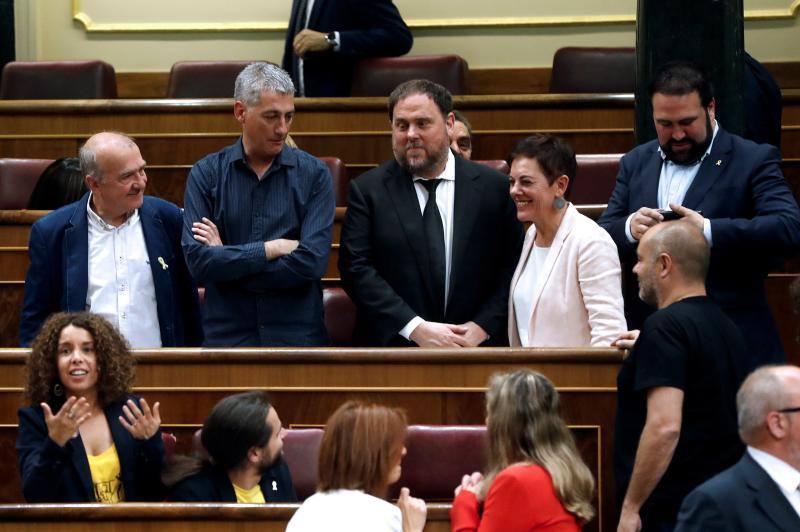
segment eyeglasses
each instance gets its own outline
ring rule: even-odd
[[[776,410],[780,413],[789,413],[800,412],[800,407],[788,407],[790,408],[786,408],[778,410]]]

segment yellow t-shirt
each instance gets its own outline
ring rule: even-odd
[[[259,485],[257,484],[252,488],[248,490],[243,489],[235,484],[232,485],[234,489],[238,503],[264,503],[266,502],[262,491]]]
[[[125,499],[124,491],[121,479],[121,469],[118,454],[115,446],[113,443],[108,449],[99,455],[93,456],[87,454],[94,490],[96,500],[101,503],[114,503],[123,502]]]

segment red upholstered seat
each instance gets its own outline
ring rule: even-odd
[[[318,428],[310,428],[306,429],[290,429],[286,431],[283,442],[283,454],[292,476],[293,483],[298,497],[301,501],[313,494],[316,490],[318,471],[318,456],[321,441],[324,431]]]
[[[576,205],[587,204],[603,204],[607,203],[614,189],[619,168],[620,157],[624,154],[582,154],[576,156],[577,162],[577,171],[569,195],[569,200]]]
[[[473,162],[487,166],[507,175],[509,174],[510,170],[509,166],[507,162],[503,160],[474,160]]]
[[[323,289],[323,303],[325,315],[325,322],[332,346],[352,346],[352,339],[355,326],[356,314],[356,308],[353,302],[342,288],[338,287],[331,287]]]
[[[177,438],[171,433],[165,432],[161,433],[165,451],[165,456],[166,460],[170,460],[175,454],[177,443]]]
[[[233,98],[235,81],[239,73],[249,64],[254,61],[184,61],[174,63],[170,71],[167,98]]]
[[[117,98],[117,88],[114,67],[103,61],[95,60],[93,61],[16,61],[6,64],[2,72],[2,80],[0,84],[0,98],[5,99],[110,99]]]
[[[1,158],[0,163],[0,209],[10,210],[25,209],[35,186],[44,169],[54,161],[50,159],[17,159]]]
[[[428,79],[444,86],[453,94],[466,94],[468,90],[468,63],[458,55],[426,55],[424,56],[411,56],[372,58],[361,60],[355,70],[351,92],[351,96],[388,96],[395,87],[401,83],[413,79]]]
[[[441,426],[413,425],[408,428],[406,444],[407,454],[402,463],[402,471],[400,481],[390,487],[391,497],[397,498],[400,487],[409,487],[412,495],[423,499],[427,502],[438,501],[452,501],[454,488],[460,484],[462,476],[477,471],[485,472],[488,452],[485,426]]]
[[[336,206],[346,206],[347,192],[348,182],[349,184],[347,169],[346,165],[338,157],[319,157],[327,166],[332,176],[333,188]]]
[[[553,60],[551,75],[550,93],[633,93],[635,88],[635,67],[636,61],[635,48],[566,47],[556,51]]]

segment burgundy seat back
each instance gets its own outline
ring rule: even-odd
[[[485,472],[488,454],[485,426],[439,426],[413,425],[408,428],[406,444],[407,454],[402,463],[401,480],[390,487],[390,498],[397,498],[400,487],[408,487],[412,495],[423,499],[427,502],[438,501],[452,501],[454,488],[460,484],[462,476],[476,471]]]
[[[170,71],[167,98],[233,98],[235,81],[239,73],[249,64],[254,61],[183,61],[174,63]]]
[[[395,87],[401,83],[413,79],[427,79],[443,85],[453,94],[466,94],[468,90],[468,63],[458,55],[425,55],[423,56],[412,56],[369,58],[360,61],[355,70],[351,92],[351,96],[388,96]]]
[[[564,47],[556,51],[553,60],[551,75],[550,93],[633,93],[635,88],[635,48]]]
[[[10,210],[25,209],[37,182],[44,169],[54,161],[50,159],[11,159],[5,158],[0,160],[0,209]]]
[[[175,455],[177,443],[177,439],[174,434],[166,432],[162,432],[161,435],[164,446],[165,452],[165,458],[168,462]]]
[[[577,162],[577,171],[570,190],[568,199],[576,205],[589,204],[603,204],[607,203],[614,189],[619,168],[620,157],[624,154],[582,154],[576,156]]]
[[[353,333],[355,328],[356,314],[356,308],[353,302],[342,288],[338,287],[328,287],[323,290],[323,302],[325,317],[325,324],[331,341],[331,345],[344,347],[352,346]]]
[[[327,166],[331,174],[336,206],[346,206],[348,179],[348,175],[346,166],[338,157],[319,157]]]
[[[505,160],[474,160],[473,162],[487,166],[507,175],[511,172],[508,164]]]
[[[28,62],[18,61],[10,62],[4,67],[0,84],[0,98],[5,99],[110,99],[117,98],[117,88],[114,67],[103,61],[95,60],[93,61],[34,61]]]
[[[317,428],[310,428],[306,429],[290,429],[286,431],[283,441],[283,454],[292,476],[293,483],[298,497],[301,501],[313,494],[316,490],[318,471],[318,457],[321,440],[324,430]]]

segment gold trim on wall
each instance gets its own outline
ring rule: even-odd
[[[412,29],[480,29],[503,28],[522,28],[556,26],[580,26],[633,24],[636,20],[636,14],[625,15],[552,16],[538,17],[453,18],[449,19],[410,19],[405,22]],[[174,22],[160,23],[156,22],[138,23],[97,23],[86,13],[81,10],[80,0],[72,0],[73,19],[82,23],[87,33],[121,33],[134,32],[159,33],[210,32],[214,33],[229,32],[255,32],[284,33],[287,29],[287,21],[271,22],[246,22],[206,23],[196,22],[184,23]],[[744,20],[778,20],[795,18],[800,7],[800,0],[793,0],[790,5],[782,9],[756,9],[744,11]]]

